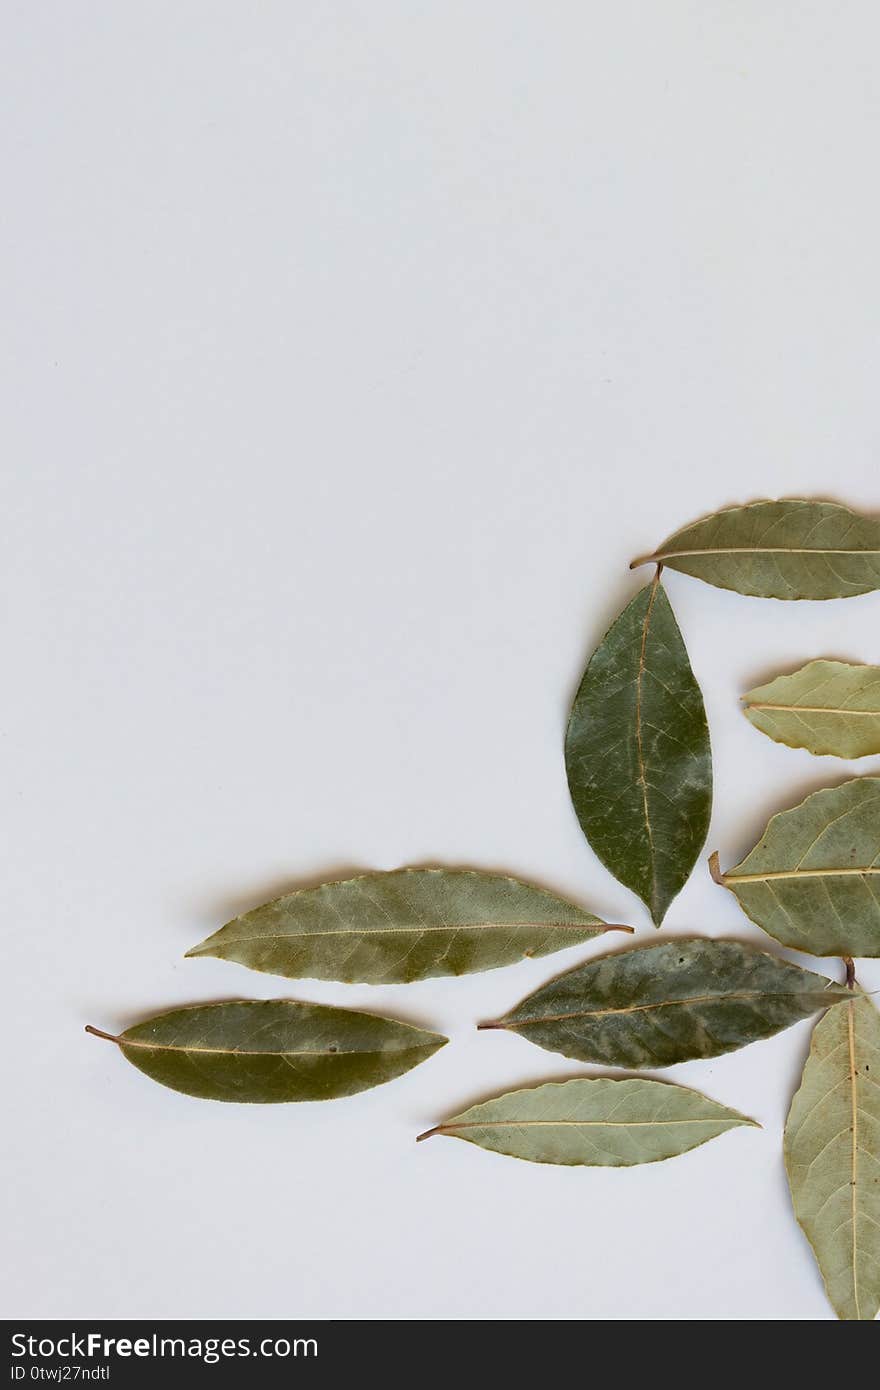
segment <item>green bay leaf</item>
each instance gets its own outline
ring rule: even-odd
[[[118,1044],[126,1059],[157,1082],[191,1096],[228,1102],[267,1103],[322,1100],[352,1095],[395,1078],[431,1056],[447,1041],[444,1037],[395,1020],[364,1013],[298,1001],[237,1001],[195,1006],[167,1012],[131,1028],[116,1037],[90,1027],[86,1030]]]
[[[633,561],[633,566],[657,562],[715,585],[749,595],[786,600],[808,599],[821,600],[851,596],[880,588],[880,519],[861,514],[839,504],[807,499],[763,500],[722,510],[684,527],[668,538],[652,555]]]
[[[730,871],[721,874],[716,853],[710,861],[714,879],[734,893],[747,916],[785,946],[817,956],[880,956],[880,779],[865,777],[811,794],[799,806],[772,817],[755,849]]]
[[[578,966],[538,989],[497,1022],[480,1026],[513,1031],[542,1047],[580,1061],[627,1068],[660,1067],[699,1058],[711,1058],[768,1037],[847,995],[846,989],[816,974],[742,943],[705,938],[684,938],[621,952]]]
[[[743,697],[745,714],[753,725],[778,742],[816,754],[851,759],[880,753],[880,667],[814,659],[792,674],[780,676],[750,691]]]
[[[566,1165],[628,1166],[662,1160],[690,1150],[735,1127],[756,1123],[686,1087],[640,1078],[589,1078],[552,1083],[515,1091],[473,1106],[418,1138],[424,1139],[436,1134],[452,1135],[490,1150],[535,1162]]]
[[[595,853],[610,871],[644,901],[659,927],[671,902],[687,880],[705,839],[711,811],[712,784],[711,749],[703,701],[678,626],[658,576],[626,606],[591,658],[573,704],[566,737],[565,754],[570,793],[579,822]]]
[[[402,982],[486,970],[578,945],[607,930],[631,931],[629,927],[611,927],[591,913],[550,892],[507,876],[472,871],[435,868],[379,872],[292,892],[232,920],[187,955],[220,957],[275,975],[375,984]]]
[[[831,1009],[816,1025],[808,1059],[785,1126],[784,1148],[786,1169],[796,1217],[812,1246],[832,1305],[842,1320],[873,1320],[880,1306],[880,1015],[868,997],[856,997]]]

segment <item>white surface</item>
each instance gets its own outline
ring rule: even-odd
[[[667,1072],[763,1122],[668,1163],[627,1171],[553,1170],[414,1135],[478,1097],[587,1070],[512,1037],[473,1029],[602,944],[477,977],[385,989],[282,981],[182,953],[230,916],[301,880],[428,861],[506,869],[574,896],[653,939],[645,910],[594,859],[569,808],[561,751],[566,710],[588,653],[639,582],[626,562],[705,510],[762,495],[823,494],[878,509],[878,256],[876,6],[867,3],[376,3],[7,4],[2,21],[4,548],[5,1057],[7,1316],[803,1319],[831,1317],[809,1252],[790,1213],[780,1157],[781,1126],[809,1038],[809,1023],[732,1056]],[[403,1079],[347,1102],[241,1109],[191,1100],[154,1085],[81,1029],[86,1021],[116,1029],[178,1002],[284,994],[389,1012],[447,1032],[451,1046]],[[848,765],[772,745],[737,712],[739,692],[814,655],[880,662],[880,594],[838,603],[789,605],[745,599],[670,573],[667,586],[707,696],[718,787],[709,844],[730,864],[752,845],[769,813],[880,761]],[[761,937],[701,864],[667,917],[670,931]],[[859,979],[880,988],[878,963],[865,963]]]

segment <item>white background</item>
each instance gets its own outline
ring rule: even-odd
[[[778,0],[286,3],[7,3],[2,14],[3,539],[5,1000],[7,1316],[803,1319],[831,1317],[809,1250],[791,1215],[780,1155],[781,1127],[809,1040],[808,1022],[736,1054],[666,1073],[762,1121],[676,1160],[635,1170],[561,1170],[515,1162],[445,1138],[415,1146],[416,1133],[476,1099],[527,1083],[589,1072],[516,1037],[473,1028],[603,944],[480,976],[382,988],[281,981],[182,953],[234,914],[303,881],[422,862],[497,868],[539,881],[654,939],[645,910],[593,858],[570,809],[561,754],[566,712],[588,653],[641,581],[626,563],[702,512],[763,495],[832,495],[867,510],[880,508],[877,6]],[[448,1033],[450,1046],[401,1080],[344,1102],[262,1108],[203,1103],[155,1086],[82,1025],[118,1029],[176,1003],[281,994],[384,1011]],[[880,594],[822,605],[752,601],[670,573],[666,583],[706,696],[715,752],[716,802],[709,843],[729,866],[751,847],[770,813],[880,761],[848,765],[771,744],[738,711],[738,695],[757,681],[819,655],[880,662]],[[701,863],[666,919],[669,931],[747,937],[770,947]],[[880,988],[880,969],[867,962],[858,978]]]

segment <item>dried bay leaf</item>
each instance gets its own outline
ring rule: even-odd
[[[749,595],[787,600],[806,599],[821,600],[851,596],[880,588],[880,519],[861,514],[839,504],[807,499],[780,499],[730,507],[699,520],[675,532],[651,555],[634,560],[631,564],[660,563],[714,585]]]
[[[790,675],[782,675],[744,695],[744,712],[753,725],[778,742],[819,755],[829,755],[850,759],[880,753],[880,667],[815,659]]]
[[[693,1059],[714,1057],[772,1035],[848,994],[846,989],[821,976],[742,943],[704,938],[685,938],[630,950],[581,965],[538,989],[497,1022],[480,1026],[514,1031],[542,1047],[580,1061],[627,1068],[665,1066]]]
[[[734,893],[747,916],[785,946],[817,956],[867,957],[880,955],[880,778],[855,778],[840,786],[812,793],[799,806],[772,817],[759,843],[741,863],[726,873],[720,873],[717,853],[709,859],[714,879]]]
[[[87,1031],[117,1043],[127,1059],[152,1079],[190,1096],[230,1102],[266,1103],[322,1100],[347,1096],[391,1080],[428,1058],[448,1040],[442,1036],[392,1019],[312,1003],[280,1000],[218,1003],[174,1010],[132,1027],[117,1037],[89,1027]]]
[[[545,1084],[512,1092],[474,1106],[418,1137],[424,1139],[439,1133],[461,1138],[487,1149],[534,1162],[586,1166],[624,1166],[659,1161],[690,1150],[732,1128],[756,1122],[685,1087],[647,1079],[588,1078]]]
[[[811,1050],[786,1123],[784,1142],[785,1163],[795,1214],[814,1251],[831,1303],[841,1320],[873,1320],[880,1305],[880,1015],[868,997],[858,996],[829,1010],[814,1028]]]
[[[571,796],[579,822],[594,851],[610,871],[645,902],[657,927],[688,877],[705,840],[711,811],[712,784],[711,751],[704,705],[676,620],[657,574],[653,582],[636,595],[609,630],[591,658],[574,701],[566,736],[565,757]]]
[[[632,931],[629,927],[611,927],[589,912],[549,892],[503,875],[437,868],[379,872],[296,891],[238,917],[187,954],[191,956],[216,956],[276,975],[374,984],[405,982],[436,976],[458,975],[497,967],[580,944],[607,930]]]

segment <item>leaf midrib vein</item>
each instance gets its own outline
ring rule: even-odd
[[[751,710],[769,710],[800,713],[816,713],[846,716],[859,716],[876,717],[880,714],[880,710],[843,708],[828,706],[814,706],[765,702],[747,702],[746,709]]]
[[[642,731],[642,691],[645,672],[647,642],[653,608],[660,580],[660,572],[659,567],[654,578],[643,624],[636,687],[635,721],[636,727],[636,751],[639,774],[638,780],[641,788],[643,809],[651,864],[652,896],[651,908],[652,914],[656,912],[657,887],[653,831],[648,802],[647,773],[644,755]]]
[[[501,922],[450,923],[433,926],[412,925],[404,926],[387,926],[383,924],[375,926],[346,926],[330,929],[309,930],[305,928],[295,928],[289,931],[278,930],[274,932],[248,935],[244,937],[223,937],[221,931],[214,940],[215,945],[245,944],[256,940],[286,940],[296,937],[308,938],[326,936],[356,935],[411,934],[419,936],[430,933],[451,932],[466,930],[505,930],[516,928],[575,931],[597,931],[607,929],[609,925],[598,920],[592,923]]]
[[[780,870],[749,874],[726,874],[722,876],[725,884],[755,882],[765,882],[771,880],[812,877],[858,876],[880,875],[880,865],[860,867],[838,867]]]
[[[796,991],[754,991],[722,993],[673,999],[618,1008],[577,1010],[567,1013],[544,1015],[505,1025],[514,1028],[581,1017],[617,1016],[678,1006],[705,1003],[726,1003],[732,1001],[759,999],[799,998],[802,992]]]

